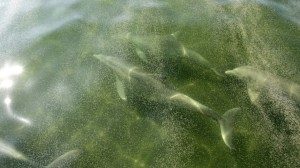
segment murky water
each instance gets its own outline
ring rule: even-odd
[[[29,2],[21,0],[0,1],[0,102],[0,167],[6,168],[45,167],[144,167],[179,168],[204,167],[300,167],[300,37],[300,2],[296,0],[279,1],[271,0],[202,0],[172,0],[102,0],[82,1],[78,0],[52,1],[33,0]]]

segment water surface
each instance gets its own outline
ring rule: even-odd
[[[1,102],[0,129],[0,143],[0,163],[3,168],[46,166],[60,156],[70,151],[67,161],[71,164],[59,163],[67,167],[176,167],[180,168],[203,167],[300,167],[300,116],[299,102],[288,93],[299,95],[296,89],[287,91],[282,88],[292,82],[296,87],[300,82],[299,68],[300,64],[300,3],[296,0],[281,1],[269,0],[216,0],[212,1],[156,0],[100,0],[82,1],[78,0],[52,1],[34,0],[28,2],[24,0],[13,0],[0,3],[0,97]],[[183,93],[212,109],[221,115],[231,108],[240,107],[241,111],[237,114],[234,125],[233,138],[234,149],[229,149],[222,140],[219,126],[217,122],[192,110],[173,106],[163,101],[154,101],[145,95],[152,92],[146,89],[141,96],[134,93],[128,93],[128,101],[123,100],[117,93],[115,72],[92,55],[103,54],[116,58],[141,69],[168,89]],[[231,70],[241,66],[251,66],[269,80],[262,86],[225,74],[226,70]],[[185,51],[195,52],[210,62],[210,67],[197,63],[197,59],[186,59]],[[27,158],[17,157],[16,153],[8,154],[2,151],[7,146]],[[215,68],[221,75],[216,74],[211,67]]]

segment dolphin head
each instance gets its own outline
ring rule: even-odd
[[[259,73],[258,73],[257,69],[253,68],[255,67],[247,66],[242,66],[237,68],[236,68],[232,70],[229,70],[225,71],[225,74],[232,76],[234,76],[238,78],[239,79],[248,81],[256,79],[259,77]]]
[[[251,89],[250,92],[248,91],[250,98],[254,98],[252,100],[258,99],[257,98],[257,90],[259,90],[263,88],[268,85],[268,82],[273,81],[274,81],[273,75],[269,73],[255,68],[250,66],[240,66],[242,67],[234,68],[236,69],[226,71],[225,74],[230,75],[236,77],[241,80],[247,83],[247,86]]]

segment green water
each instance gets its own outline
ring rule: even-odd
[[[0,124],[0,142],[12,148],[27,158],[25,161],[13,155],[3,153],[4,147],[0,145],[0,168],[21,168],[46,166],[60,156],[71,150],[76,150],[80,153],[60,165],[64,167],[86,168],[111,167],[191,168],[196,167],[210,168],[253,167],[300,167],[300,104],[277,89],[277,82],[300,84],[300,12],[300,3],[295,0],[286,1],[264,0],[252,1],[234,0],[202,0],[164,0],[150,1],[138,0],[66,0],[62,2],[55,0],[48,1],[36,0],[28,2],[21,0],[0,2],[0,92],[1,107]],[[152,78],[159,81],[168,89],[185,94],[221,115],[231,108],[240,107],[241,111],[237,113],[233,129],[233,142],[235,149],[228,148],[222,138],[218,123],[210,118],[194,111],[172,105],[166,102],[147,97],[149,90],[145,90],[141,95],[129,91],[127,101],[122,100],[117,91],[115,72],[92,55],[103,54],[115,57],[124,62],[140,68]],[[260,99],[255,104],[249,96],[247,82],[234,76],[227,75],[223,72],[245,65],[254,67],[272,76],[269,80],[275,83],[259,91]],[[199,54],[211,63],[223,76],[218,75],[208,67],[202,66],[192,59],[185,59],[182,46]],[[9,69],[17,68],[21,71],[4,71],[5,67]],[[129,39],[129,35],[137,37],[139,42]],[[144,86],[135,85],[138,89]],[[176,34],[176,38],[170,34]]]

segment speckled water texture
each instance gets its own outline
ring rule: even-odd
[[[296,0],[139,0],[30,0],[0,1],[0,168],[37,168],[41,167],[56,168],[123,168],[244,168],[262,167],[267,168],[300,167],[300,2]]]

